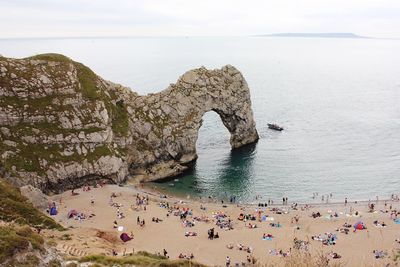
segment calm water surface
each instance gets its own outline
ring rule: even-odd
[[[400,191],[400,40],[361,39],[275,38],[242,37],[238,38],[160,38],[0,40],[0,55],[11,57],[23,57],[38,53],[53,52],[62,53],[87,65],[104,78],[123,84],[142,94],[159,91],[165,88],[187,70],[196,67],[218,68],[226,64],[233,64],[244,74],[251,90],[254,114],[260,136],[259,144],[234,151],[230,151],[228,131],[224,127],[217,114],[210,112],[205,115],[197,144],[199,158],[193,171],[177,179],[156,185],[171,192],[205,196],[226,197],[235,195],[244,201],[251,201],[255,195],[278,200],[285,196],[294,201],[310,202],[313,191],[322,194],[333,193],[333,201],[343,200],[346,195],[350,199],[374,199],[378,195],[383,198]],[[276,122],[286,129],[282,132],[275,132],[268,129],[267,122]]]

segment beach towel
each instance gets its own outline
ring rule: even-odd
[[[124,228],[123,226],[120,226],[116,229],[121,232],[125,229]]]
[[[185,236],[188,237],[193,236],[197,236],[197,233],[195,232],[185,232]]]
[[[396,224],[400,224],[400,218],[398,218],[394,220],[395,225]]]
[[[272,239],[272,237],[266,237],[262,239],[266,241],[271,241]]]

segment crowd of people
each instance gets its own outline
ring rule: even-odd
[[[250,229],[264,228],[268,227],[281,228],[283,224],[273,221],[271,214],[283,215],[290,214],[290,220],[283,222],[295,226],[298,231],[302,225],[300,212],[307,212],[313,206],[294,203],[289,205],[287,196],[282,198],[282,207],[274,206],[272,199],[265,203],[260,202],[253,206],[239,205],[235,196],[229,197],[229,202],[242,208],[238,217],[232,219],[225,210],[227,206],[223,203],[221,210],[213,211],[203,203],[200,204],[200,212],[195,211],[182,201],[170,201],[164,194],[156,206],[165,210],[165,217],[153,216],[146,218],[157,224],[175,217],[185,229],[183,232],[185,237],[196,239],[200,235],[205,235],[205,233],[195,231],[198,224],[214,224],[207,232],[208,240],[224,239],[226,234],[222,230],[222,238],[215,229],[226,230],[226,231],[244,227]],[[281,249],[273,249],[263,252],[274,256],[289,257],[293,248],[302,251],[308,251],[314,240],[328,246],[333,246],[337,244],[341,234],[349,235],[350,229],[354,226],[354,231],[361,230],[358,226],[358,221],[355,226],[346,222],[334,230],[335,232],[326,232],[322,234],[315,234],[311,236],[311,242],[294,238],[293,243],[289,250]],[[150,200],[148,195],[141,196],[138,192],[132,199],[130,207],[134,214],[142,213],[135,217],[140,230],[145,227],[146,210],[155,206],[150,206]],[[119,230],[121,225],[117,222],[131,216],[118,199],[122,193],[111,193],[109,205],[116,209],[116,216],[113,222],[113,228]],[[336,218],[347,215],[353,217],[361,217],[360,213],[351,206],[348,214],[348,207],[345,214],[337,211],[329,211],[327,215],[315,210],[307,214],[315,219]],[[257,262],[252,245],[243,245],[239,242],[234,246],[236,242],[227,244],[226,249],[236,249],[244,252],[247,264],[253,264]],[[380,212],[389,214],[392,220],[398,219],[400,212],[385,202],[384,207]],[[280,239],[279,230],[269,228],[272,233],[262,233],[262,240]],[[134,238],[133,232],[129,233],[120,233],[120,239],[126,242]],[[376,259],[387,257],[387,252],[380,250],[373,250]],[[193,253],[181,253],[176,258],[190,260],[194,259]],[[368,207],[369,213],[378,212],[376,204],[369,202]],[[336,252],[332,251],[327,254],[331,259],[339,259],[342,257]],[[377,227],[386,227],[387,225],[384,221],[376,220],[372,223]],[[321,195],[321,200],[327,200],[332,198],[332,194]],[[86,184],[82,189],[83,192],[91,192],[92,188]],[[227,255],[225,264],[230,267],[232,259]],[[90,196],[90,206],[95,206],[95,198]],[[399,201],[398,195],[392,195],[391,201]],[[165,249],[161,252],[166,257],[170,257]],[[57,205],[53,202],[49,207],[49,211]],[[84,217],[83,213],[78,213],[75,218]],[[72,190],[70,195],[75,196],[79,194]],[[112,255],[119,255],[113,248]],[[319,193],[314,193],[313,198],[317,197]],[[346,197],[345,207],[349,204]],[[362,229],[367,228],[362,222]],[[395,240],[400,244],[400,238]],[[101,187],[104,185],[96,185]]]

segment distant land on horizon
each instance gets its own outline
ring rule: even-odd
[[[255,36],[262,37],[297,37],[316,38],[372,38],[370,37],[362,36],[352,33],[277,33],[273,34],[257,35]]]

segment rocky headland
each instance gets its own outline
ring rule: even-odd
[[[228,65],[220,69],[208,70],[204,67],[188,71],[166,89],[158,93],[141,96],[128,88],[102,79],[87,67],[64,56],[56,54],[44,54],[22,59],[0,58],[0,173],[16,186],[31,185],[47,192],[58,192],[82,185],[92,180],[107,179],[114,183],[120,183],[130,178],[140,181],[151,181],[179,175],[190,167],[190,163],[196,160],[196,142],[204,113],[211,111],[218,113],[223,123],[231,135],[230,142],[233,149],[258,141],[258,136],[252,112],[249,88],[243,76],[235,67]]]

